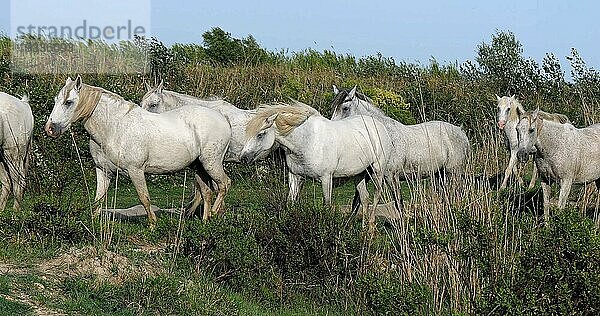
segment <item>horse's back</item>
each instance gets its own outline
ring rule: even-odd
[[[404,162],[404,169],[409,172],[420,170],[418,171],[426,173],[435,172],[445,169],[454,172],[463,167],[466,163],[470,150],[470,143],[467,136],[461,128],[450,123],[442,121],[430,121],[413,125],[404,125],[400,132],[404,140],[401,144],[405,147],[399,149],[405,151]]]
[[[195,127],[200,127],[203,129],[207,130],[215,128],[220,128],[224,130],[230,130],[228,121],[225,116],[218,111],[207,107],[188,105],[189,106],[184,106],[159,114],[168,119],[177,119],[182,120],[188,124]]]
[[[0,116],[2,139],[2,144],[12,144],[16,143],[21,146],[25,146],[29,143],[33,130],[33,117],[32,112],[26,97],[19,99],[11,95],[1,92],[0,93]]]
[[[391,154],[391,140],[384,125],[378,121],[369,116],[353,116],[348,118],[336,121],[331,121],[322,117],[308,119],[307,124],[314,124],[310,131],[316,144],[307,144],[312,147],[310,155],[318,151],[326,155],[316,160],[321,160],[325,164],[335,164],[335,176],[350,176],[362,171],[366,168],[370,166],[378,170],[383,170]],[[313,120],[320,123],[311,123]],[[315,150],[315,148],[320,148],[320,150]]]

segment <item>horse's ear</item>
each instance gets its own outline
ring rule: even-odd
[[[162,93],[164,84],[164,80],[163,82],[162,78],[159,84],[156,89],[156,90],[158,93]]]
[[[71,77],[69,76],[66,80],[65,85],[67,85],[73,81]]]
[[[544,123],[544,122],[543,118],[539,117],[538,117],[537,113],[537,109],[535,115],[536,113],[535,119],[536,129],[538,133],[540,132],[543,127]]]
[[[511,99],[515,99],[516,95],[517,94],[513,94],[511,97]]]
[[[355,98],[357,87],[358,86],[354,86],[350,91],[348,94],[348,99],[352,99]]]
[[[497,101],[499,101],[501,100],[501,97],[496,94],[495,97],[496,95]]]
[[[75,87],[76,91],[80,92],[79,91],[81,90],[83,83],[82,84],[82,79],[80,75],[79,74],[75,80]]]
[[[339,94],[339,90],[336,85],[332,85],[333,91],[335,95]]]
[[[145,82],[144,81],[145,85],[147,91],[151,91],[152,90],[152,86],[146,81]]]
[[[261,130],[269,128],[273,125],[278,115],[278,113],[276,113],[266,118],[261,128]]]
[[[527,112],[520,106],[517,106],[517,112],[519,116],[521,116]]]

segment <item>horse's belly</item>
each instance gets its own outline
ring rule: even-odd
[[[439,157],[435,155],[428,156],[424,155],[419,155],[412,157],[407,157],[403,165],[402,171],[408,174],[412,174],[416,175],[423,176],[440,171],[444,165],[444,160]]]
[[[588,165],[582,166],[574,180],[575,183],[586,183],[594,181],[597,179],[600,179],[600,164],[593,163],[589,163]]]

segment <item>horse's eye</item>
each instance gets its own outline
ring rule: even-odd
[[[349,109],[349,107],[344,107],[341,109],[345,112],[347,112]]]
[[[263,138],[265,133],[260,133],[257,135],[257,139],[260,140]]]
[[[68,100],[65,102],[65,106],[68,107],[72,106],[74,103],[72,100]]]
[[[529,128],[529,133],[533,133],[535,131],[534,128]]]
[[[151,106],[149,107],[154,108],[158,106],[158,104],[157,103],[153,103],[149,105]]]

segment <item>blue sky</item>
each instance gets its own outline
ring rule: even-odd
[[[236,37],[254,36],[262,46],[272,50],[287,49],[291,51],[299,51],[310,47],[318,50],[331,49],[339,53],[350,54],[360,57],[380,52],[384,55],[411,62],[419,61],[425,65],[432,56],[441,62],[461,62],[475,57],[477,45],[484,41],[489,42],[494,30],[511,30],[524,45],[525,55],[540,61],[546,52],[554,52],[563,62],[571,47],[576,47],[587,63],[595,68],[599,65],[600,27],[599,21],[600,2],[594,1],[518,0],[496,1],[432,1],[428,0],[412,1],[351,1],[325,0],[281,1],[267,0],[245,1],[199,1],[185,0],[163,1],[151,0],[151,34],[169,44],[176,42],[201,42],[201,34],[213,27],[220,27]],[[0,31],[8,34],[10,25],[9,0],[0,0]],[[32,10],[32,16],[48,14],[43,10]],[[65,15],[65,20],[77,20],[76,15]]]

